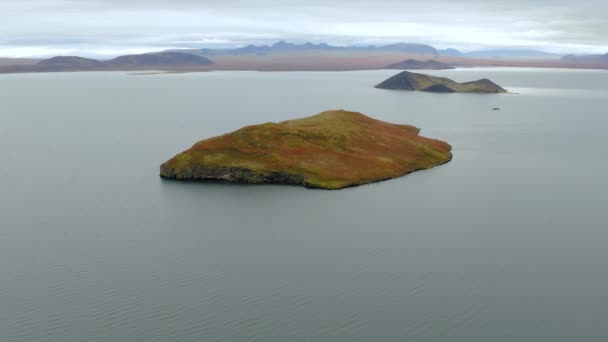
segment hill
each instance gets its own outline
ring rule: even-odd
[[[433,76],[408,72],[404,71],[386,80],[375,86],[380,89],[401,90],[421,91],[447,93],[455,92],[464,93],[503,93],[507,91],[489,80],[485,79],[469,82],[459,83],[447,78]]]
[[[38,66],[45,68],[56,68],[60,69],[65,68],[98,68],[104,66],[104,63],[100,61],[94,59],[90,59],[76,56],[57,56],[47,59],[43,60],[37,63]]]
[[[145,54],[120,56],[105,63],[107,66],[114,67],[148,67],[152,66],[167,67],[181,67],[204,66],[212,65],[213,61],[204,57],[190,53],[180,52],[161,52],[159,53],[153,53]]]
[[[94,71],[149,70],[155,69],[166,70],[206,70],[204,67],[214,64],[210,59],[190,53],[172,52],[156,53],[120,56],[109,61],[103,61],[75,56],[58,56],[42,60],[35,63],[19,65],[9,65],[4,67],[0,67],[0,73],[7,72],[51,72],[74,71]]]

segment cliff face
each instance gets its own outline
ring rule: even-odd
[[[450,145],[442,141],[420,137],[418,129],[412,126],[391,124],[370,118],[360,113],[344,111],[328,111],[310,117],[278,123],[268,123],[246,127],[231,133],[198,142],[191,148],[175,156],[160,167],[160,177],[182,180],[210,180],[245,183],[281,183],[301,185],[314,188],[337,189],[398,177],[417,170],[427,169],[448,162],[452,157]]]
[[[161,176],[165,178],[172,178],[180,180],[213,180],[240,183],[277,183],[299,185],[309,185],[301,175],[279,172],[266,172],[258,170],[256,171],[242,167],[229,167],[198,165],[194,165],[184,168],[174,168],[164,164],[161,167]]]
[[[504,93],[506,90],[489,80],[485,79],[469,82],[459,83],[447,78],[431,76],[404,71],[386,80],[375,86],[380,89],[401,90],[436,92],[447,93],[451,92],[468,93]]]

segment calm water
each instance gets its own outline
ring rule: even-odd
[[[608,341],[608,134],[608,72],[518,69],[468,69],[432,73],[463,81],[486,77],[518,93],[492,96],[392,92],[371,88],[394,71],[276,73],[232,72],[139,76],[117,73],[0,75],[0,341],[440,341],[461,342],[566,341]],[[450,142],[454,148],[453,163],[391,181],[339,191],[311,190],[287,186],[245,186],[218,184],[186,184],[159,180],[158,164],[201,139],[255,123],[296,118],[335,108],[355,110],[386,121],[413,124],[423,128],[423,134]]]

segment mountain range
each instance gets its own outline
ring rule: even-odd
[[[108,60],[99,60],[74,56],[58,56],[42,60],[24,59],[0,59],[0,73],[79,71],[144,70],[179,71],[234,70],[301,71],[373,70],[382,69],[444,69],[453,67],[494,66],[572,68],[608,68],[608,54],[604,55],[563,56],[535,50],[515,50],[511,49],[465,52],[454,49],[437,49],[429,45],[409,43],[401,43],[379,46],[333,46],[326,43],[315,44],[311,43],[297,44],[281,41],[271,45],[248,45],[244,47],[231,49],[190,49],[170,50],[134,55],[121,56]]]
[[[535,50],[525,49],[508,49],[486,50],[473,51],[465,53],[453,48],[445,49],[438,49],[430,45],[410,43],[399,43],[377,46],[373,45],[367,46],[333,46],[326,43],[313,44],[309,42],[301,44],[296,44],[283,41],[280,41],[272,45],[249,45],[240,48],[226,49],[207,49],[168,50],[175,51],[188,52],[203,56],[210,57],[221,55],[265,55],[279,53],[301,52],[312,51],[379,51],[438,56],[474,58],[512,58],[529,59],[534,58],[555,59],[559,59],[562,55]]]
[[[309,51],[381,51],[402,52],[406,53],[421,54],[438,55],[440,51],[429,45],[409,43],[399,43],[381,46],[333,46],[326,43],[313,44],[309,42],[301,44],[290,43],[284,41],[280,41],[272,45],[248,45],[244,47],[231,49],[198,49],[176,50],[168,50],[173,51],[189,52],[204,56],[225,55],[251,55],[249,54],[262,55],[277,53],[300,52]]]

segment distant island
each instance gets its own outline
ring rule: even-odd
[[[52,72],[75,71],[109,71],[132,70],[166,70],[197,69],[214,65],[213,61],[205,57],[190,53],[169,51],[167,52],[151,53],[120,56],[111,60],[103,61],[75,56],[58,56],[42,60],[34,64],[6,66],[0,68],[0,72]]]
[[[408,59],[401,62],[395,63],[390,64],[386,66],[386,69],[414,70],[434,70],[455,69],[452,65],[431,59],[423,61],[416,60],[412,59]]]
[[[459,83],[447,78],[432,76],[404,71],[382,82],[374,87],[381,89],[418,91],[442,93],[504,93],[508,91],[487,79],[483,79],[471,82]]]
[[[109,66],[121,68],[132,67],[150,66],[159,67],[191,67],[208,66],[215,63],[211,60],[202,56],[181,52],[159,52],[161,53],[156,53],[133,55],[120,56],[104,63]]]
[[[340,110],[331,110],[309,117],[276,123],[267,123],[245,127],[234,132],[198,142],[191,148],[175,156],[160,167],[160,177],[181,180],[208,180],[244,183],[283,183],[323,189],[339,189],[399,177],[412,172],[431,168],[452,160],[451,146],[444,142],[419,136],[419,128],[407,125],[392,124],[373,119],[360,113]]]
[[[34,65],[33,68],[37,67],[44,70],[61,69],[81,68],[85,69],[96,68],[102,68],[105,63],[94,59],[85,58],[76,56],[58,56],[47,59],[43,60]]]

